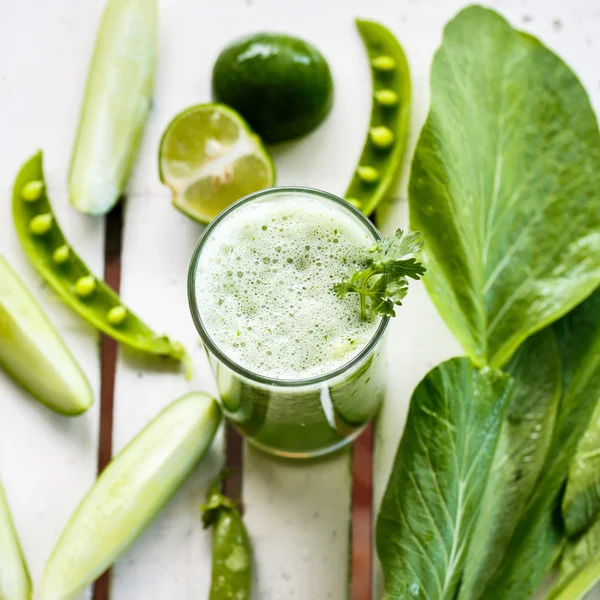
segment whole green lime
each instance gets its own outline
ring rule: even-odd
[[[260,33],[234,42],[222,51],[213,67],[212,86],[214,99],[232,107],[244,117],[264,141],[273,143],[303,136],[313,130],[325,119],[332,105],[333,95],[333,83],[329,67],[324,57],[314,46],[299,38],[280,34]]]

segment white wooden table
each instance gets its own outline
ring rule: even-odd
[[[342,194],[356,161],[369,118],[370,84],[366,58],[352,21],[356,15],[382,21],[394,31],[404,45],[412,68],[414,91],[410,154],[427,111],[429,65],[446,21],[466,2],[451,0],[160,0],[160,54],[154,104],[130,186],[124,218],[121,291],[124,299],[156,329],[186,343],[195,361],[195,378],[190,382],[154,362],[146,363],[121,351],[117,363],[113,436],[115,453],[161,408],[191,388],[214,391],[213,379],[188,312],[185,281],[189,259],[201,229],[171,208],[169,193],[158,181],[156,154],[161,131],[175,114],[188,105],[210,100],[210,71],[218,51],[236,35],[273,29],[303,36],[321,48],[331,64],[336,84],[336,104],[326,124],[304,140],[274,149],[280,184],[308,185]],[[43,148],[50,195],[66,235],[98,274],[103,272],[104,223],[78,214],[67,202],[66,174],[88,63],[104,0],[0,0],[0,250],[40,299],[78,357],[99,397],[99,335],[60,303],[28,265],[13,231],[10,209],[11,184],[20,164],[39,147]],[[351,479],[349,451],[311,465],[283,462],[246,448],[243,481],[246,520],[255,546],[257,600],[344,600],[348,597]],[[65,419],[43,408],[0,372],[0,469],[34,581],[39,581],[45,561],[67,519],[97,474],[99,402],[81,418]],[[111,577],[111,598],[118,600],[205,599],[210,579],[210,536],[200,528],[198,508],[208,483],[224,462],[224,441],[220,435],[211,454],[138,542],[117,562]],[[374,503],[378,505],[402,428],[411,390],[431,366],[461,351],[433,308],[423,288],[415,285],[388,336],[389,396],[378,422],[375,443]],[[502,12],[515,25],[531,31],[562,56],[580,76],[600,114],[600,0],[497,0],[486,3]],[[406,175],[394,203],[380,211],[379,222],[386,231],[407,223]],[[374,600],[382,594],[377,582]]]

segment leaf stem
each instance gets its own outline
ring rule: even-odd
[[[362,291],[361,290],[360,297],[361,319],[363,321],[367,321],[366,302],[366,294]],[[362,290],[364,290],[364,283],[363,286]]]

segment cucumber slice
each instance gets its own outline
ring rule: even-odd
[[[98,34],[91,64],[74,147],[71,160],[69,187],[71,202],[81,212],[96,215],[106,214],[119,198],[129,175],[147,116],[150,107],[157,50],[158,22],[156,0],[108,0]]]
[[[5,494],[0,481],[0,600],[30,600],[32,595],[30,578],[20,546],[17,534],[13,524]]]
[[[221,411],[216,401],[204,393],[191,393],[174,402],[155,418],[112,460],[76,510],[63,532],[46,566],[39,591],[39,600],[70,600],[106,570],[146,527],[186,479],[209,448],[221,419]]]
[[[93,401],[92,390],[86,378],[56,330],[49,321],[39,305],[6,261],[0,255],[0,366],[38,400],[57,412],[67,415],[78,415],[88,409]]]

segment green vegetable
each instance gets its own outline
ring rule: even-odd
[[[567,533],[572,536],[582,533],[596,518],[600,509],[600,402],[597,402],[595,411],[590,421],[590,425],[578,444],[577,451],[571,463],[565,494],[562,503],[562,511]],[[600,389],[596,394],[600,399]]]
[[[475,526],[510,393],[511,383],[508,376],[490,368],[476,369],[467,358],[454,358],[439,365],[427,374],[413,393],[406,425],[377,521],[376,536],[377,551],[382,564],[386,592],[390,598],[422,598],[442,600],[454,598],[460,581],[468,543]]]
[[[508,546],[502,563],[485,589],[480,590],[479,599],[484,600],[527,600],[535,590],[558,556],[564,544],[564,529],[557,515],[560,505],[560,495],[567,477],[569,467],[579,441],[585,433],[595,408],[600,383],[600,289],[587,300],[552,327],[557,339],[562,367],[562,394],[547,457],[522,516]]]
[[[479,597],[478,591],[484,589],[503,559],[504,553],[518,524],[544,465],[551,439],[561,392],[560,358],[555,337],[551,329],[547,328],[526,341],[515,353],[504,370],[513,377],[513,389],[505,419],[502,426],[485,494],[481,503],[482,509],[469,544],[458,600],[468,600]]]
[[[213,68],[212,79],[213,96],[216,101],[229,105],[240,113],[266,142],[274,143],[303,136],[316,128],[325,118],[331,109],[333,98],[333,83],[329,67],[323,55],[312,45],[299,38],[281,34],[259,33],[233,42],[221,52]]]
[[[420,262],[413,258],[404,258],[408,255],[422,250],[423,243],[419,239],[419,232],[410,232],[405,235],[402,230],[398,229],[394,236],[384,238],[370,248],[364,269],[356,272],[349,278],[334,285],[333,290],[340,299],[350,292],[354,292],[360,294],[361,317],[364,321],[376,314],[395,317],[394,305],[400,306],[408,291],[408,284],[407,277],[417,280],[425,273],[425,269]]]
[[[64,245],[58,247],[54,251],[52,255],[52,259],[56,264],[61,265],[67,262],[69,258],[70,254],[70,249],[67,244],[62,244]]]
[[[70,200],[76,208],[85,213],[97,215],[106,214],[119,199],[129,175],[151,103],[153,80],[156,59],[158,20],[156,0],[108,0],[98,34],[89,73],[72,156],[69,178]]]
[[[422,232],[427,244],[424,261],[429,273],[425,284],[438,310],[467,353],[478,364],[504,365],[524,339],[573,309],[600,284],[600,136],[596,119],[585,90],[571,70],[538,40],[513,29],[501,16],[490,10],[475,6],[464,9],[446,26],[443,42],[434,59],[431,76],[431,108],[416,148],[409,187],[411,227]]]
[[[600,579],[600,520],[595,522],[589,530],[578,539],[569,543],[566,548],[561,559],[559,580],[548,596],[548,600],[578,600],[584,598],[587,592],[589,592]]]
[[[207,503],[202,506],[204,527],[213,526],[213,558],[211,584],[209,600],[247,600],[251,599],[252,577],[252,553],[250,541],[241,516],[233,501],[222,494],[220,490],[221,475],[212,485],[207,494]]]
[[[96,282],[94,276],[88,275],[79,278],[75,283],[74,287],[74,291],[77,296],[84,298],[89,296],[93,294],[96,288]]]
[[[124,321],[127,316],[127,309],[123,305],[119,305],[110,309],[107,314],[107,321],[113,325],[118,325]]]
[[[23,200],[30,202],[34,202],[40,198],[42,194],[44,187],[44,183],[41,181],[31,181],[23,187],[21,193]]]
[[[116,293],[100,280],[96,278],[67,242],[55,218],[44,185],[40,198],[34,202],[23,201],[22,190],[32,181],[43,181],[42,153],[38,152],[23,165],[15,181],[13,192],[13,216],[18,236],[27,255],[38,272],[68,305],[96,328],[119,342],[141,351],[156,355],[167,356],[180,361],[188,361],[183,345],[166,338],[155,335],[137,316],[127,309],[126,317],[117,324],[106,315],[114,308],[123,306]],[[41,216],[50,217],[48,229],[40,234],[32,235],[30,224]]]
[[[372,104],[368,137],[364,144],[356,171],[345,194],[345,198],[367,215],[371,214],[383,199],[393,192],[399,176],[404,153],[410,113],[411,85],[409,68],[401,45],[391,32],[379,23],[358,19],[356,24],[370,60],[374,100]],[[376,179],[364,178],[363,174],[365,169],[373,169],[379,174]]]
[[[88,381],[61,338],[29,291],[1,255],[0,258],[0,366],[38,400],[57,412],[67,415],[78,415],[88,409],[93,401],[93,394]]]
[[[0,482],[0,600],[31,600],[32,596],[31,581],[16,531],[13,524],[8,505],[1,481]]]
[[[36,236],[41,236],[46,234],[52,228],[54,217],[50,214],[40,214],[31,219],[29,225],[29,229],[30,233]]]
[[[187,478],[209,448],[221,419],[221,413],[216,401],[203,393],[192,393],[177,400],[151,421],[107,466],[74,513],[62,534],[46,566],[39,590],[39,600],[70,600],[100,575],[130,546]]]

